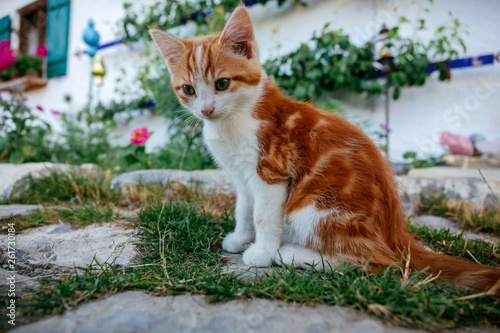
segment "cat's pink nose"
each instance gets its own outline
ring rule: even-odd
[[[213,113],[214,112],[214,108],[212,107],[213,108],[206,109],[202,109],[201,112],[204,116],[210,117]]]

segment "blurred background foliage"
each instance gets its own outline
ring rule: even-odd
[[[140,42],[144,44],[146,60],[140,67],[137,73],[138,91],[131,92],[127,89],[122,92],[123,99],[106,104],[99,104],[91,110],[85,108],[76,112],[72,110],[61,115],[64,130],[56,136],[52,134],[51,127],[38,116],[38,110],[32,110],[26,106],[22,96],[15,96],[10,100],[0,100],[1,106],[6,111],[0,119],[0,161],[16,163],[42,161],[60,162],[73,164],[94,163],[117,172],[149,168],[168,168],[190,170],[216,167],[202,141],[201,134],[202,124],[181,107],[171,87],[169,74],[162,58],[152,45],[148,31],[148,25],[167,29],[189,22],[195,22],[197,35],[219,32],[223,28],[229,12],[238,4],[234,1],[197,1],[161,0],[149,5],[124,3],[125,15],[121,24],[121,37],[126,42]],[[346,33],[329,29],[328,25],[296,50],[267,61],[263,65],[266,71],[287,94],[301,100],[312,100],[318,107],[336,112],[340,112],[339,92],[364,94],[368,97],[379,96],[389,89],[396,100],[404,87],[424,84],[429,75],[426,69],[430,64],[439,67],[440,73],[439,78],[443,80],[451,78],[446,63],[467,49],[461,37],[468,31],[450,12],[445,23],[437,29],[432,40],[426,43],[420,41],[417,32],[426,28],[424,18],[418,18],[415,24],[403,16],[399,17],[398,24],[387,28],[364,45],[354,45]],[[150,153],[131,145],[117,147],[110,144],[109,135],[117,126],[117,115],[129,114],[133,111],[151,110],[153,100],[155,105],[152,112],[170,119],[170,127],[165,129],[171,136],[167,145]],[[403,37],[400,33],[400,26],[410,24],[417,30],[413,37]],[[296,5],[305,5],[301,0],[279,0],[278,5],[289,3]],[[388,63],[390,70],[381,76],[381,72]],[[265,4],[268,0],[254,1]]]

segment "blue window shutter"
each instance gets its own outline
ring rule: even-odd
[[[0,19],[0,41],[3,40],[10,40],[11,28],[11,21],[9,16],[6,16]]]
[[[47,42],[46,42],[48,51],[47,66],[47,77],[50,78],[65,75],[67,67],[68,49],[69,22],[70,12],[70,0],[48,0],[47,9]]]

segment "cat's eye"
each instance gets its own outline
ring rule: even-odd
[[[190,95],[194,95],[195,93],[195,91],[193,87],[189,85],[183,85],[182,88],[185,94]]]
[[[228,79],[221,79],[217,81],[216,82],[215,84],[216,90],[222,91],[228,88],[230,80]]]

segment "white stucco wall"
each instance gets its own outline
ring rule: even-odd
[[[310,0],[307,7],[286,6],[279,8],[272,2],[265,6],[257,5],[250,9],[254,24],[262,60],[294,50],[301,42],[307,42],[314,31],[318,31],[329,21],[333,29],[341,28],[352,37],[353,41],[361,44],[378,31],[383,22],[394,23],[398,15],[394,14],[394,7],[410,19],[424,14],[423,8],[428,7],[432,10],[424,16],[430,30],[421,35],[423,39],[429,38],[435,28],[447,21],[449,9],[469,28],[470,34],[464,38],[468,48],[465,56],[473,56],[500,51],[500,2],[488,0],[441,0],[432,5],[426,0],[410,2],[395,0],[352,0],[348,1]],[[424,87],[404,88],[399,101],[391,101],[391,159],[395,161],[401,160],[401,155],[408,150],[415,150],[421,155],[440,155],[443,151],[439,144],[439,132],[445,130],[470,135],[476,133],[482,134],[488,139],[500,138],[500,63],[490,66],[453,70],[451,82],[441,82],[433,75]],[[73,56],[77,51],[86,48],[80,36],[89,17],[93,18],[103,43],[116,39],[119,27],[116,23],[123,14],[122,0],[73,0],[71,6],[68,71],[66,76],[49,80],[47,87],[26,93],[28,103],[69,112],[68,105],[62,100],[65,94],[72,96],[72,109],[76,109],[86,104],[89,79],[90,61],[87,56]],[[133,78],[140,62],[145,60],[139,51],[124,45],[119,45],[102,51],[108,73],[101,94],[102,101],[120,97],[115,93],[115,79],[122,76],[120,68],[124,68],[128,71],[119,86],[133,95],[136,85]],[[375,131],[384,120],[383,98],[367,101],[363,96],[353,95],[344,101],[343,107],[348,116],[358,120],[367,119],[372,126],[368,131]],[[32,0],[0,0],[0,17],[10,13],[16,29],[19,21],[15,11]],[[162,134],[166,123],[154,119],[148,121],[157,136]],[[409,25],[401,31],[406,34],[413,34]],[[162,142],[162,138],[158,137],[155,144]],[[13,45],[17,43],[14,32]]]

